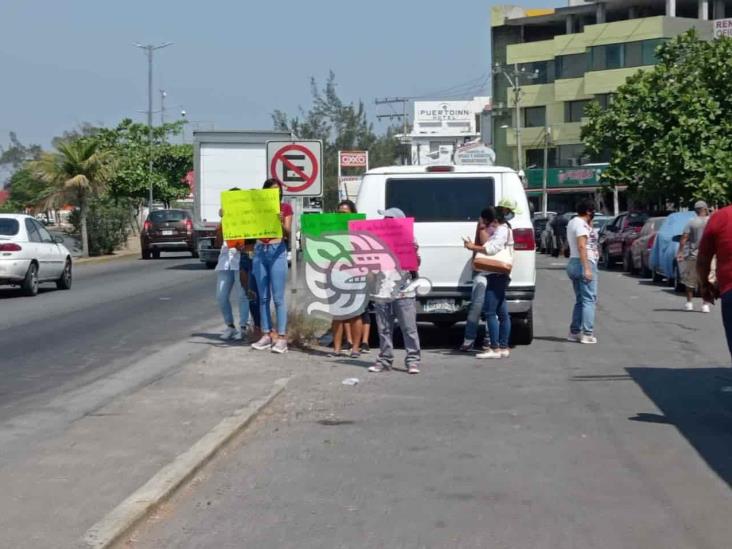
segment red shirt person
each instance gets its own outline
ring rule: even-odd
[[[719,298],[721,302],[723,320],[728,345],[732,356],[732,206],[727,206],[713,214],[707,225],[700,243],[697,261],[698,274],[703,299],[713,302],[715,298]],[[716,256],[716,283],[709,282],[709,277],[712,259]]]

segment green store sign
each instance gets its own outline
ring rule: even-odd
[[[585,167],[567,168],[549,168],[547,171],[547,188],[570,188],[597,187],[602,185],[600,177],[606,166],[583,166]],[[544,169],[529,169],[525,172],[529,190],[541,190],[543,182],[544,173]]]

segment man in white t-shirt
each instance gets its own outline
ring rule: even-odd
[[[598,252],[598,234],[591,224],[596,210],[594,204],[591,200],[583,200],[577,207],[578,215],[571,220],[567,227],[567,239],[570,250],[570,258],[566,269],[575,293],[576,301],[573,309],[568,340],[585,344],[596,344],[597,340],[594,334],[594,321],[597,298]]]

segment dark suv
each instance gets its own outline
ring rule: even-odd
[[[187,210],[170,209],[166,210],[158,210],[151,212],[145,222],[140,236],[142,259],[159,258],[162,251],[174,252],[187,251],[191,253],[193,257],[197,257],[197,251],[194,245],[193,230],[193,224],[191,215]]]

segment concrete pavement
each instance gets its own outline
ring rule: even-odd
[[[731,546],[732,416],[732,379],[718,311],[709,315],[681,312],[682,298],[662,288],[616,273],[601,272],[597,346],[583,346],[565,341],[572,296],[561,262],[541,257],[536,318],[537,341],[530,347],[519,347],[506,361],[482,361],[444,349],[445,333],[422,331],[428,346],[422,375],[366,373],[369,362],[343,359],[305,363],[302,371],[321,372],[285,395],[274,407],[121,546],[130,548],[349,547],[571,548],[720,549]],[[362,380],[355,388],[341,385],[340,380],[354,375]],[[460,341],[458,330],[447,337],[452,345]]]

